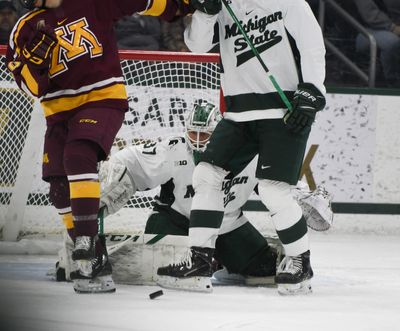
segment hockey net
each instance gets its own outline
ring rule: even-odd
[[[129,99],[129,110],[126,114],[124,123],[115,140],[112,153],[128,145],[151,141],[159,141],[167,136],[178,135],[184,133],[184,121],[187,113],[195,102],[206,101],[219,104],[219,55],[213,54],[200,55],[187,53],[120,51],[121,65],[125,77]],[[20,91],[4,64],[5,56],[5,48],[0,48],[0,168],[0,225],[2,229],[2,238],[9,241],[32,236],[43,236],[60,233],[63,228],[61,221],[55,210],[51,205],[48,196],[48,185],[41,180],[41,164],[43,139],[45,127],[44,118],[39,104],[24,93]],[[106,219],[105,228],[106,232],[132,233],[141,231],[151,207],[152,201],[159,189],[136,194],[120,212]]]

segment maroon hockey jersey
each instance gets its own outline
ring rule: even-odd
[[[72,113],[86,107],[114,108],[124,110],[128,108],[127,97],[118,54],[117,46],[113,30],[113,23],[123,16],[139,12],[145,15],[159,16],[166,21],[174,18],[178,8],[176,1],[170,0],[64,0],[59,8],[53,9],[35,9],[19,19],[11,34],[7,52],[7,63],[21,89],[40,99],[48,124],[62,121],[70,117]],[[51,64],[48,72],[39,70],[22,56],[22,50],[27,42],[32,38],[40,21],[53,28],[57,36],[58,43],[52,53]]]

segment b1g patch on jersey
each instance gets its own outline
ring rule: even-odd
[[[178,160],[180,161],[175,161],[174,164],[176,166],[186,166],[188,164],[187,160]]]

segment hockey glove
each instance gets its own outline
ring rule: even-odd
[[[195,9],[210,15],[215,15],[219,13],[222,7],[221,2],[221,0],[190,0],[190,5]]]
[[[46,25],[41,25],[36,32],[32,38],[25,46],[22,52],[23,56],[29,63],[34,65],[39,68],[48,68],[50,63],[51,55],[52,51],[58,42],[57,37],[52,28]]]
[[[319,90],[311,83],[300,83],[294,95],[292,102],[292,111],[287,111],[284,117],[284,121],[289,131],[298,134],[304,134],[308,133],[316,117],[316,113],[324,108],[326,103],[325,98]]]

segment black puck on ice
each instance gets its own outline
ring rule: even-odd
[[[152,299],[154,299],[162,295],[163,295],[163,291],[161,290],[154,292],[149,294],[149,298]]]

